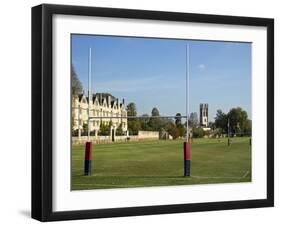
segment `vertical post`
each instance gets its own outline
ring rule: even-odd
[[[184,142],[184,176],[190,176],[190,142]]]
[[[92,172],[92,142],[88,142],[90,141],[86,142],[85,151],[84,169],[84,175],[86,176],[90,176]]]
[[[188,121],[189,117],[189,69],[190,71],[189,66],[189,44],[187,44],[186,47],[186,125],[187,123],[186,130],[187,128],[186,135],[186,142],[184,142],[184,176],[190,176],[190,138]]]
[[[84,170],[84,175],[87,176],[91,175],[92,171],[92,143],[90,140],[90,108],[91,90],[91,48],[89,48],[89,52],[88,67],[88,137],[87,141],[85,145],[85,151]]]
[[[91,91],[91,48],[89,48],[89,57],[88,68],[89,66],[88,71],[88,141],[90,141],[90,107]]]
[[[187,44],[186,47],[186,119],[187,127],[186,125],[187,130],[186,137],[186,142],[189,142],[189,127],[188,123],[189,115],[189,44]]]

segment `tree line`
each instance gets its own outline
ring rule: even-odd
[[[151,118],[148,114],[144,114],[139,118],[128,118],[128,126],[129,134],[131,135],[135,135],[139,133],[137,132],[141,130],[146,131],[159,131],[160,133],[164,133],[166,132],[174,138],[172,139],[176,139],[176,138],[185,136],[186,130],[186,128],[182,122],[180,115],[182,114],[178,113],[176,114],[174,119],[168,118],[163,118],[157,117],[161,115],[160,114],[159,110],[155,107],[154,107],[151,112]],[[128,117],[129,116],[137,116],[137,108],[135,103],[132,102],[128,104],[126,108]]]
[[[214,128],[217,130],[218,134],[227,134],[229,131],[231,136],[235,135],[242,136],[247,135],[251,135],[252,125],[251,121],[248,117],[248,116],[247,112],[240,107],[235,107],[237,108],[233,108],[227,113],[225,113],[221,110],[217,110],[217,111],[215,119]]]
[[[193,137],[202,137],[211,133],[215,135],[221,136],[222,134],[226,134],[230,133],[230,136],[250,136],[251,134],[252,125],[251,121],[248,117],[248,116],[247,112],[240,107],[238,107],[230,109],[228,113],[224,113],[221,109],[217,110],[214,122],[209,122],[209,123],[208,127],[212,130],[209,131],[203,130],[199,124],[197,114],[196,112],[192,112],[189,117],[189,127],[191,128],[193,135]]]

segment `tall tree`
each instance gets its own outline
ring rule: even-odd
[[[246,134],[251,134],[251,124],[249,119],[248,118],[247,112],[240,107],[235,107],[237,108],[233,108],[226,114],[221,111],[223,110],[217,110],[217,113],[215,119],[215,123],[214,123],[216,128],[221,130],[221,132],[227,133],[228,131],[228,119],[231,133],[234,134],[238,134],[242,135],[248,133]]]
[[[189,117],[188,122],[189,126],[194,130],[198,125],[198,116],[196,112],[191,112]]]
[[[127,112],[127,115],[130,116],[137,116],[137,111],[136,104],[132,102],[128,104],[126,108]]]
[[[133,135],[137,135],[140,129],[141,129],[141,125],[138,119],[132,119],[128,120],[128,129],[130,134]]]
[[[82,85],[79,79],[78,78],[77,74],[74,68],[73,63],[71,66],[71,74],[72,90],[72,95],[77,95],[82,93]]]
[[[208,126],[213,130],[216,128],[215,123],[211,121],[208,123]]]
[[[152,114],[151,112],[152,116],[160,116],[160,112],[159,111],[155,106],[152,110]]]
[[[221,112],[223,111],[219,109],[219,111],[218,109],[216,115],[215,120],[215,124],[216,128],[220,128],[222,131],[223,132],[227,133],[227,129],[228,117],[225,113]]]
[[[160,131],[161,127],[161,119],[156,117],[161,115],[160,114],[159,110],[155,107],[152,110],[151,115],[155,117],[157,118],[155,118],[151,117],[149,121],[149,126],[152,130],[156,131]]]
[[[139,121],[139,119],[135,118],[129,118],[128,121],[128,127],[129,133],[134,135],[138,134],[139,129],[140,131],[141,125]],[[127,115],[130,116],[137,116],[137,111],[136,104],[132,102],[128,104],[126,110],[127,108]]]
[[[175,117],[175,124],[178,131],[177,134],[181,137],[185,136],[186,130],[183,124],[182,123],[181,118],[181,114],[179,113],[177,113]]]
[[[151,129],[149,125],[149,121],[150,119],[148,114],[143,114],[141,120],[140,118],[141,130],[148,131],[152,130]]]
[[[175,123],[177,126],[182,124],[181,117],[181,113],[177,113],[175,117]]]
[[[228,116],[230,123],[230,127],[231,131],[235,134],[242,134],[249,129],[248,128],[249,125],[247,112],[240,107],[236,107],[238,108],[232,108],[229,112],[227,116]]]

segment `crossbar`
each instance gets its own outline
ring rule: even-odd
[[[93,119],[108,118],[112,119],[113,118],[122,118],[120,119],[125,118],[129,119],[140,118],[147,118],[145,119],[154,118],[187,118],[187,116],[93,116],[88,118]]]

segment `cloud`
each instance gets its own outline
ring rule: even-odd
[[[206,67],[205,64],[199,64],[198,66],[199,70],[203,71],[203,69],[204,71]]]

